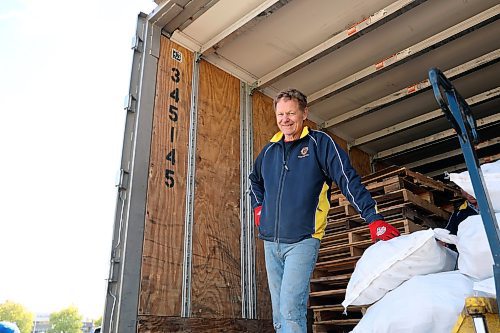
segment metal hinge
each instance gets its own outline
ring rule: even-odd
[[[130,112],[135,113],[136,109],[137,100],[135,96],[132,94],[130,94],[125,97],[124,108],[127,112]]]
[[[125,175],[128,175],[128,172],[125,170],[120,168],[119,175],[115,184],[116,188],[117,186],[119,190],[126,190],[127,188],[125,182]]]
[[[132,39],[132,44],[131,48],[135,51],[139,51],[140,53],[140,48],[141,44],[143,41],[141,37],[139,35],[135,35]]]

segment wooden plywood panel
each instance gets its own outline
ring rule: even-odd
[[[306,119],[304,123],[307,126],[311,129],[313,129],[317,130],[317,124],[315,122],[311,121],[308,119]]]
[[[255,92],[252,97],[253,132],[254,136],[253,149],[254,161],[264,146],[278,130],[276,123],[273,105],[273,100],[269,97],[259,92]],[[255,267],[256,275],[257,305],[257,318],[268,319],[272,319],[272,310],[265,266],[264,252],[262,240],[258,239],[258,230],[255,228],[255,236],[256,252],[255,257],[256,263]]]
[[[253,149],[254,159],[259,154],[264,145],[268,143],[272,136],[279,130],[276,123],[276,119],[273,104],[273,100],[269,97],[259,92],[254,92],[252,96],[252,102],[253,108],[252,112],[253,120],[253,134],[254,138],[253,145]]]
[[[355,147],[349,152],[349,156],[351,164],[360,176],[364,176],[371,173],[370,160],[370,156],[365,152]],[[346,151],[347,151],[347,142],[343,139],[328,131],[324,131],[329,134],[340,147]]]
[[[349,155],[351,163],[360,176],[364,176],[369,174],[371,173],[370,158],[369,154],[355,147],[349,152]]]
[[[271,320],[250,320],[230,318],[190,318],[170,317],[148,316],[139,316],[138,321],[138,331],[142,333],[165,333],[182,332],[227,333],[257,332],[262,333],[273,333],[274,329]]]
[[[234,77],[203,60],[200,64],[200,77],[198,107],[198,119],[196,165],[196,178],[193,237],[192,284],[191,307],[193,317],[218,318],[241,318],[241,278],[240,245],[241,224],[239,215],[240,209],[240,81]]]
[[[146,220],[141,275],[141,285],[139,307],[139,314],[170,315],[181,315],[181,290],[184,226],[188,136],[193,54],[192,53],[162,37],[158,71],[151,143],[151,154],[148,187]],[[174,50],[178,51],[182,58],[180,62],[172,57]]]

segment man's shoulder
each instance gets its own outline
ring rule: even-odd
[[[309,136],[317,145],[328,144],[333,143],[334,142],[332,137],[328,134],[327,133],[320,130],[310,130],[309,132]]]
[[[277,143],[278,142],[267,142],[263,147],[260,152],[260,155],[264,155],[273,147],[278,146]]]

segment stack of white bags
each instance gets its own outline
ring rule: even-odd
[[[345,301],[341,304],[346,308],[351,305],[369,306],[365,314],[352,333],[422,333],[434,333],[451,332],[464,306],[466,297],[473,296],[488,296],[495,297],[495,288],[493,276],[493,259],[481,217],[481,215],[469,217],[460,224],[456,237],[444,229],[424,230],[401,236],[388,241],[380,241],[368,248],[358,262],[347,287]],[[500,211],[500,161],[482,166],[483,174],[495,212]],[[469,193],[474,194],[467,171],[460,174],[452,174],[450,179]],[[443,246],[437,239],[447,243],[456,244],[459,253],[458,262],[456,253]],[[500,222],[500,213],[496,217]]]

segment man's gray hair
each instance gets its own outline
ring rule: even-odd
[[[303,93],[298,90],[294,88],[289,88],[279,92],[276,96],[274,100],[274,109],[276,109],[276,106],[278,102],[282,99],[293,99],[297,100],[297,101],[299,105],[299,110],[304,111],[307,106],[307,98]]]

